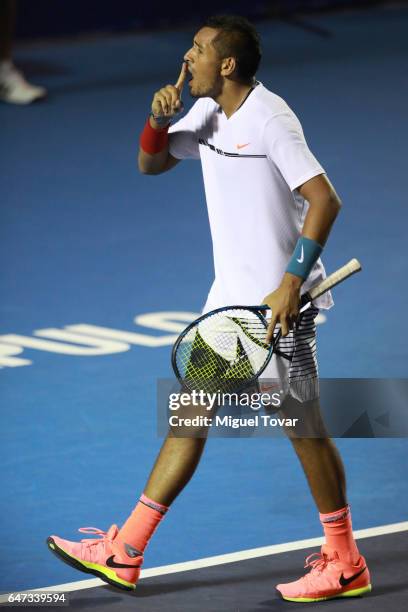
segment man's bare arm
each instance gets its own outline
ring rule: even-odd
[[[298,188],[299,193],[309,202],[309,208],[304,223],[302,231],[302,235],[315,241],[324,246],[329,235],[332,226],[341,206],[341,201],[326,175],[322,174],[312,178]]]
[[[341,206],[341,202],[326,175],[322,174],[311,179],[298,188],[299,193],[309,202],[309,207],[302,230],[302,236],[313,240],[322,246],[326,243],[329,233]],[[287,271],[283,276],[280,286],[273,292],[264,298],[263,303],[268,304],[272,311],[272,318],[268,329],[267,340],[271,342],[276,324],[280,322],[282,329],[282,335],[286,336],[298,317],[299,311],[300,288],[305,280]]]
[[[170,123],[171,119],[183,109],[181,98],[182,89],[187,75],[187,64],[183,63],[179,77],[175,85],[168,85],[156,92],[153,99],[151,109],[154,117],[150,116],[149,121],[150,125],[153,130],[161,130]],[[148,153],[139,147],[138,162],[139,171],[145,174],[159,174],[173,168],[180,161],[171,155],[168,151],[168,143],[163,149],[154,154]]]

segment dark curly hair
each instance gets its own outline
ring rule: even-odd
[[[212,43],[220,58],[233,56],[236,60],[236,77],[240,80],[246,82],[251,81],[256,73],[261,59],[260,37],[255,28],[247,19],[241,16],[231,15],[216,15],[208,18],[205,22],[203,27],[207,27],[219,30]]]

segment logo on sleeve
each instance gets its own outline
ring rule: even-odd
[[[303,263],[304,259],[304,251],[303,244],[301,248],[301,253],[300,258],[298,258],[295,260],[299,263]]]
[[[243,144],[237,144],[236,147],[238,150],[248,146],[251,143],[247,143]]]

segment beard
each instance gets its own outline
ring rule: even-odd
[[[189,82],[189,90],[191,98],[196,98],[209,97],[214,99],[219,96],[222,90],[222,79],[218,76],[211,80],[199,80],[196,76],[192,76]]]

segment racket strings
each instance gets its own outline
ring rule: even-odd
[[[232,310],[217,313],[199,322],[196,326],[192,327],[179,344],[176,359],[178,369],[187,386],[192,389],[204,388],[209,391],[232,391],[242,386],[242,380],[252,380],[267,361],[269,354],[269,345],[265,343],[267,329],[262,318],[253,312]]]

